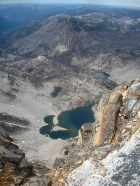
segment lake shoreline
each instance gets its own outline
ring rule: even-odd
[[[55,117],[56,116],[52,115],[47,116],[44,118],[44,122],[48,124],[40,128],[40,132],[42,135],[46,135],[52,138],[53,139],[58,139],[60,138],[64,140],[72,137],[76,137],[78,135],[78,131],[84,123],[92,123],[95,121],[94,114],[92,108],[94,105],[94,103],[88,103],[84,105],[83,106],[68,110],[60,113],[57,118],[58,122],[57,127],[60,127],[66,130],[53,130],[53,129],[55,125],[53,122],[53,121]]]

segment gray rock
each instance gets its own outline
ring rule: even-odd
[[[0,169],[0,174],[4,172],[2,171],[4,170]]]
[[[139,104],[140,88],[140,83],[134,83],[129,87],[128,91],[128,95],[124,109],[124,116],[126,117],[130,117],[132,116],[136,109],[136,112],[139,108]],[[133,113],[132,112],[133,110]]]
[[[117,150],[113,151],[105,158],[101,161],[96,160],[91,158],[83,163],[82,165],[70,173],[68,177],[66,186],[72,186],[76,185],[85,186],[133,186],[139,186],[140,184],[140,155],[139,157],[140,149],[140,145],[139,140],[140,134],[140,130],[138,130],[131,138],[128,142],[126,142]]]
[[[25,176],[31,175],[33,168],[32,164],[28,162],[25,158],[23,158],[19,166],[19,171],[21,175],[27,177]]]
[[[132,114],[132,111],[134,107],[137,103],[138,99],[137,101],[137,98],[133,98],[133,99],[128,100],[126,103],[124,110],[124,116],[129,118]]]
[[[4,176],[7,176],[7,173],[4,171],[5,167],[8,173],[9,171],[8,176],[12,175],[15,185],[20,185],[26,177],[27,177],[32,174],[33,168],[32,164],[28,162],[25,158],[25,155],[23,151],[19,149],[17,145],[14,144],[10,141],[11,139],[6,131],[0,127],[0,166],[0,173],[4,172]],[[9,182],[5,182],[5,185],[9,184],[7,183]]]
[[[16,154],[21,155],[24,157],[25,157],[25,154],[22,150],[18,149],[12,149],[11,151]]]
[[[85,123],[87,124],[82,125],[82,127],[81,127],[84,133],[89,132],[93,131],[92,130],[92,128],[93,124],[89,123]]]
[[[2,158],[7,162],[9,162],[17,165],[17,167],[20,163],[23,157],[20,155],[15,154],[10,151],[8,153],[4,153],[2,154]]]
[[[9,132],[4,130],[4,129],[0,127],[0,137],[4,137],[6,139],[10,139],[9,134]]]
[[[10,115],[7,113],[0,113],[0,121],[14,123],[15,124],[19,124],[24,126],[28,126],[29,125],[29,121],[25,120],[24,118],[20,118],[12,115]]]

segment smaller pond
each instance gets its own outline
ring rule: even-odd
[[[52,97],[57,97],[59,93],[59,91],[60,93],[62,88],[60,87],[54,87],[54,89],[52,93],[51,94]]]
[[[109,76],[110,75],[104,72],[95,72],[94,75],[96,78],[105,79],[107,79]]]
[[[63,127],[64,128],[68,130],[64,130],[52,131],[52,130],[54,126],[53,120],[54,116],[52,115],[45,117],[44,120],[48,125],[45,126],[40,129],[40,133],[44,135],[46,134],[50,136],[53,139],[59,139],[57,138],[65,139],[77,136],[78,135],[78,131],[81,127],[84,124],[89,122],[93,122],[95,121],[94,116],[94,114],[92,110],[93,103],[90,103],[90,104],[80,107],[70,110],[62,112],[60,114],[58,117],[58,122],[57,126]]]

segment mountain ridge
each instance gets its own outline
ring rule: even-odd
[[[134,20],[128,17],[124,17],[119,19],[114,18],[99,12],[95,12],[82,16],[73,17],[66,15],[60,15],[54,16],[42,21],[37,20],[33,20],[21,27],[12,31],[9,31],[0,35],[1,45],[5,46],[11,52],[15,54],[22,55],[28,54],[30,56],[44,55],[49,56],[66,53],[65,54],[69,53],[78,52],[78,51],[82,52],[87,50],[89,54],[92,54],[92,50],[95,53],[106,53],[113,52],[117,54],[122,50],[125,52],[135,56],[139,56],[139,41],[140,39],[139,35],[140,25],[139,20]],[[28,47],[26,49],[26,43]],[[133,40],[133,43],[130,41]]]

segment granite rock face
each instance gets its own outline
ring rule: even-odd
[[[140,159],[139,155],[140,151],[140,141],[139,143],[140,135],[140,130],[138,130],[131,138],[129,141],[125,142],[119,150],[116,150],[111,153],[104,159],[100,161],[90,158],[91,159],[85,161],[80,167],[70,173],[67,180],[67,186],[75,186],[79,185],[84,186],[101,186],[99,185],[108,186],[131,186],[129,185],[135,186],[139,186],[140,180],[140,172],[139,174],[140,164],[139,165]]]
[[[120,94],[114,94],[114,92],[111,92],[111,93],[104,94],[106,95],[101,99],[99,106],[98,118],[99,124],[100,125],[97,132],[95,136],[94,145],[104,145],[110,143],[114,135],[114,133],[116,125],[117,119],[117,115],[119,112],[121,105],[122,99],[122,95]]]
[[[89,147],[89,155],[82,165],[77,168],[70,173],[65,184],[67,186],[75,186],[79,185],[84,186],[101,186],[99,185],[108,186],[139,186],[140,182],[140,160],[139,156],[140,152],[140,91],[140,80],[139,77],[136,81],[132,82],[132,84],[124,86],[120,86],[111,91],[103,96],[98,106],[98,115],[97,119],[94,124],[91,125],[91,130],[86,138],[87,133],[84,132],[84,126],[79,130],[78,143],[80,146],[84,146]],[[86,150],[83,148],[84,152]]]
[[[140,86],[139,79],[136,79],[138,80],[134,82],[129,86],[120,86],[116,88],[112,91],[104,95],[101,100],[98,107],[98,118],[96,122],[94,123],[98,123],[98,127],[99,126],[95,135],[93,144],[94,146],[96,145],[101,146],[107,144],[109,144],[115,140],[118,142],[125,138],[129,138],[139,127],[139,118],[138,113],[140,109],[140,99],[139,101],[140,93]]]
[[[133,114],[139,110],[140,110],[140,105],[139,101],[140,97],[140,84],[139,82],[137,83],[133,83],[130,88],[129,88],[127,92],[126,103],[124,109],[124,115],[125,117],[129,117]]]
[[[125,139],[129,139],[134,132],[140,127],[140,119],[139,115],[140,109],[140,88],[139,77],[138,79],[128,86],[128,85],[124,86],[120,86],[109,92],[104,95],[103,96],[100,101],[98,107],[98,115],[96,120],[94,124],[91,124],[91,126],[90,131],[86,132],[84,131],[85,125],[89,127],[89,124],[84,124],[79,131],[78,139],[78,143],[79,145],[87,143],[91,143],[91,139],[92,140],[93,146],[102,146],[110,144],[116,142],[120,142]]]
[[[26,178],[32,174],[33,167],[31,163],[30,163],[25,159],[25,155],[23,151],[18,148],[18,146],[13,143],[12,144],[12,140],[9,136],[8,132],[7,132],[2,128],[0,126],[0,171],[0,185],[2,186],[14,184],[12,185],[21,185],[25,178]]]

